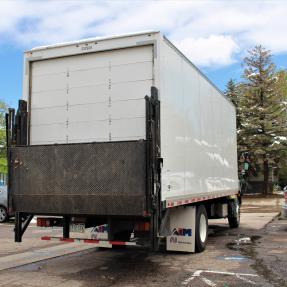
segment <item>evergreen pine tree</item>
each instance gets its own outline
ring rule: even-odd
[[[226,87],[225,93],[224,93],[226,97],[228,97],[234,105],[236,110],[236,119],[237,129],[241,126],[240,111],[241,111],[240,98],[240,85],[236,83],[233,79],[230,79],[227,84]]]
[[[281,97],[281,101],[282,107],[286,109],[287,107],[287,71],[285,70],[280,70],[276,75],[277,78],[276,85],[278,95]],[[280,183],[282,188],[283,187],[287,185],[287,146],[286,148],[281,150],[280,153],[280,163],[278,173],[279,171],[279,185]],[[283,116],[281,120],[281,124],[283,128],[287,126],[287,112],[282,114],[284,115]]]
[[[264,194],[268,194],[269,178],[269,171],[271,167],[277,167],[280,159],[278,152],[286,148],[286,123],[281,119],[286,117],[286,107],[282,99],[282,95],[278,88],[278,77],[276,73],[275,68],[270,51],[261,46],[255,46],[244,60],[245,69],[244,72],[244,83],[242,86],[243,91],[241,99],[241,126],[238,131],[238,135],[240,138],[239,152],[247,151],[254,155],[254,159],[261,166],[264,177],[264,181],[263,190]]]

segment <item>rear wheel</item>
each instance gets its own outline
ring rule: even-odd
[[[117,241],[121,241],[125,242],[130,240],[131,235],[131,231],[127,230],[123,230],[125,231],[121,231],[114,234],[114,240]],[[113,245],[113,248],[116,249],[126,249],[127,246],[125,245]]]
[[[205,249],[208,235],[208,219],[206,210],[204,206],[202,205],[201,205],[196,208],[196,223],[195,242],[195,251],[199,253],[200,252],[201,252]]]
[[[131,232],[133,231],[126,230],[122,230],[124,231],[120,231],[114,234],[114,240],[125,241],[129,241],[131,236]]]
[[[1,223],[5,222],[8,218],[8,216],[7,209],[4,207],[0,206],[0,223]]]
[[[240,224],[240,205],[238,199],[234,199],[236,200],[230,200],[228,203],[228,220],[230,228],[238,228]]]

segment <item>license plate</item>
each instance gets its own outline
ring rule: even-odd
[[[70,230],[71,232],[84,233],[85,231],[85,224],[83,223],[74,223],[70,224]]]

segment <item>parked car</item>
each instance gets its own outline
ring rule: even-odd
[[[8,208],[8,201],[7,186],[0,186],[0,223],[4,222],[9,219]]]

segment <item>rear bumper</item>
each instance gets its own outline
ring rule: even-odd
[[[114,246],[136,246],[137,244],[136,242],[124,241],[114,241],[104,240],[88,239],[72,238],[52,237],[48,236],[44,236],[40,239],[44,240],[59,241],[67,243],[75,243],[73,242],[80,243],[94,244],[96,248],[97,247],[111,248]]]

